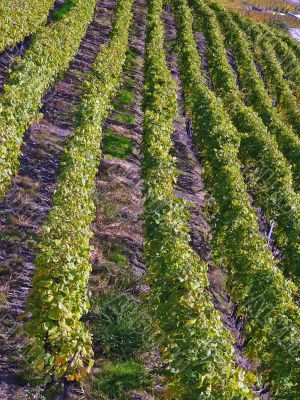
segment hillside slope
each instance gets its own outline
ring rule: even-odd
[[[282,1],[257,1],[246,9],[239,1],[163,0],[61,0],[53,1],[25,0],[26,7],[7,9],[0,16],[0,133],[0,302],[2,322],[0,332],[0,396],[2,400],[31,399],[143,400],[166,399],[178,400],[223,399],[299,400],[300,392],[300,317],[299,300],[300,252],[300,44],[289,35],[286,28],[297,29],[297,8]],[[269,12],[273,8],[273,18],[258,17]]]

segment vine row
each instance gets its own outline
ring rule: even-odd
[[[275,138],[271,136],[262,121],[251,107],[247,107],[243,101],[243,96],[237,85],[236,78],[228,61],[223,38],[214,12],[201,0],[190,0],[191,3],[200,23],[200,28],[203,32],[208,44],[207,56],[211,76],[214,88],[223,101],[226,110],[230,115],[235,126],[241,136],[240,155],[248,173],[250,187],[252,188],[257,205],[262,208],[269,220],[275,223],[274,235],[278,244],[282,250],[283,264],[286,274],[295,277],[298,281],[300,274],[300,250],[299,246],[300,228],[300,209],[299,196],[293,191],[293,181],[290,167],[281,153],[278,149]]]
[[[290,124],[298,135],[300,138],[300,109],[297,100],[284,77],[284,73],[278,60],[277,61],[276,53],[270,42],[264,41],[261,46],[256,48],[256,53],[258,61],[262,67],[264,78],[269,91],[273,96],[277,105],[277,107],[281,112],[285,121]]]
[[[29,35],[35,33],[38,29],[41,26],[46,22],[48,14],[54,4],[54,0],[43,0],[42,2],[38,0],[24,0],[18,1],[13,0],[9,1],[1,1],[0,8],[0,54],[6,49],[12,47]]]
[[[240,22],[252,43],[252,46],[258,61],[262,67],[265,82],[269,91],[272,95],[285,121],[290,124],[300,137],[300,119],[299,102],[288,82],[285,78],[285,74],[282,66],[278,58],[275,50],[276,46],[276,41],[274,44],[273,32],[265,28],[262,29],[261,25],[248,22],[245,18],[238,18],[236,22]]]
[[[23,136],[27,128],[33,123],[35,119],[40,117],[39,111],[42,105],[42,96],[51,86],[57,77],[66,71],[70,62],[75,55],[88,26],[92,19],[96,0],[87,1],[83,0],[76,0],[73,8],[59,21],[50,25],[39,31],[25,56],[18,65],[17,69],[8,76],[8,82],[4,86],[4,92],[0,99],[0,198],[3,196],[13,176],[17,173]]]
[[[265,24],[261,23],[257,23],[250,19],[243,16],[238,13],[231,13],[232,17],[244,31],[244,32],[250,36],[252,30],[256,31],[258,28],[260,31],[260,36],[259,41],[264,43],[264,39],[270,41],[276,53],[278,61],[279,61],[284,72],[285,79],[288,80],[290,86],[297,97],[298,101],[300,100],[300,68],[299,64],[300,54],[300,46],[295,40],[277,30],[276,33],[269,27]]]
[[[279,148],[286,158],[292,167],[295,186],[297,190],[300,188],[300,177],[299,173],[300,167],[300,139],[292,129],[281,120],[275,107],[273,107],[272,100],[268,95],[263,82],[258,72],[254,63],[253,53],[251,51],[251,46],[245,33],[240,29],[238,25],[227,11],[217,3],[210,3],[210,6],[215,12],[227,42],[234,53],[241,83],[245,91],[247,104],[251,105],[267,127],[270,133],[276,138]]]
[[[91,266],[89,259],[91,251],[90,240],[92,235],[90,227],[94,217],[93,192],[101,154],[102,126],[111,108],[111,102],[120,84],[127,51],[129,29],[131,22],[133,0],[119,0],[113,26],[112,36],[108,45],[101,47],[91,72],[84,84],[85,90],[80,109],[78,126],[68,141],[62,162],[61,172],[58,179],[58,187],[53,198],[53,206],[40,233],[38,244],[39,250],[36,256],[37,269],[33,281],[33,287],[28,302],[27,309],[31,316],[26,328],[30,338],[29,347],[29,358],[36,372],[45,376],[47,380],[64,378],[68,381],[79,380],[91,370],[93,354],[90,334],[81,319],[89,307],[87,287]]]
[[[206,86],[201,70],[199,57],[192,29],[193,18],[185,0],[173,0],[178,27],[181,71],[185,95],[185,104],[192,118],[194,139],[201,149],[204,162],[206,182],[211,189],[215,202],[213,212],[214,218],[212,243],[216,262],[226,266],[228,273],[227,283],[229,291],[239,306],[239,312],[247,317],[245,354],[254,359],[260,359],[259,368],[264,382],[271,386],[273,399],[297,399],[300,393],[299,378],[299,362],[297,358],[300,351],[298,342],[300,323],[300,312],[293,299],[296,288],[282,273],[277,267],[259,231],[256,214],[251,205],[241,170],[241,165],[238,159],[238,151],[240,136],[231,122],[221,102]]]
[[[143,191],[145,212],[144,216],[146,237],[145,246],[145,256],[148,267],[148,280],[150,284],[150,302],[156,323],[160,331],[162,364],[167,365],[166,374],[168,378],[168,398],[189,399],[234,398],[253,399],[243,371],[234,364],[233,340],[223,326],[218,313],[215,309],[208,289],[207,266],[190,247],[187,204],[175,196],[175,187],[177,175],[176,159],[171,155],[173,125],[177,112],[177,94],[176,87],[166,63],[164,47],[164,30],[161,18],[163,0],[148,0],[148,20],[145,64],[144,113],[143,162],[142,169],[144,185]]]

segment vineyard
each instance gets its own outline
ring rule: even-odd
[[[241,11],[242,4],[218,0],[11,0],[0,5],[0,400],[57,400],[72,399],[99,400],[300,400],[300,45],[283,26],[300,7],[281,0],[254,1],[252,7],[273,7],[283,13],[282,23],[256,18],[256,14]]]

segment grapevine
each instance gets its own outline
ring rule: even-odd
[[[8,76],[8,82],[4,86],[4,93],[0,97],[0,198],[3,196],[12,178],[18,171],[20,153],[23,136],[26,130],[34,121],[40,117],[39,111],[42,106],[42,96],[51,86],[59,75],[65,72],[76,53],[88,26],[92,19],[96,0],[87,1],[83,0],[77,0],[74,6],[61,20],[46,27],[39,31],[22,61],[18,65],[17,69]]]
[[[252,399],[252,394],[244,377],[245,373],[234,365],[234,351],[228,334],[223,327],[218,314],[214,307],[208,291],[207,265],[200,260],[189,244],[187,204],[175,196],[176,168],[176,161],[171,154],[173,125],[177,112],[177,103],[176,88],[166,64],[164,49],[164,32],[161,19],[162,7],[162,0],[148,0],[149,8],[145,63],[144,114],[143,169],[146,241],[145,246],[145,257],[149,268],[148,277],[151,286],[150,301],[156,322],[161,332],[163,348],[161,352],[162,362],[168,365],[167,375],[169,384],[168,393],[174,399],[194,399],[231,398],[235,395],[242,399]]]
[[[89,307],[87,287],[91,266],[89,260],[91,249],[89,242],[91,238],[91,224],[94,218],[93,191],[101,153],[102,126],[111,107],[111,100],[120,84],[122,75],[122,68],[125,62],[129,28],[131,21],[132,0],[120,0],[117,8],[112,35],[107,47],[103,46],[93,66],[93,70],[85,82],[85,92],[80,108],[80,122],[70,138],[64,155],[57,188],[53,200],[53,207],[44,226],[42,227],[38,244],[39,250],[36,259],[37,270],[33,280],[33,286],[27,307],[32,316],[26,328],[31,339],[29,344],[31,348],[30,357],[34,370],[40,374],[44,374],[47,381],[54,379],[81,380],[84,375],[91,370],[93,353],[90,334],[81,319]]]
[[[0,54],[6,49],[12,47],[22,40],[26,37],[34,33],[46,22],[49,11],[54,6],[54,0],[44,0],[41,2],[38,0],[22,0],[20,1],[13,0],[9,1],[1,1],[0,8]]]
[[[263,379],[271,385],[273,399],[297,399],[299,395],[299,367],[297,357],[299,350],[296,339],[299,335],[299,322],[300,310],[294,305],[293,296],[296,288],[290,281],[284,278],[282,272],[278,269],[259,232],[256,215],[251,206],[241,171],[241,167],[238,157],[239,135],[232,124],[221,102],[206,86],[200,72],[200,62],[192,30],[192,15],[185,1],[173,0],[178,27],[181,67],[182,76],[186,99],[185,104],[191,115],[195,140],[201,148],[206,170],[206,181],[212,191],[215,200],[213,242],[215,258],[228,268],[228,288],[233,297],[239,304],[240,312],[246,314],[248,322],[246,330],[247,346],[245,350],[249,357],[260,360],[259,370],[262,374]],[[267,311],[262,312],[263,305],[268,306]]]

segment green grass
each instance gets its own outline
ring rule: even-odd
[[[127,257],[123,254],[121,249],[119,245],[115,244],[109,244],[111,245],[103,246],[104,253],[107,260],[113,262],[119,266],[124,267],[128,265],[128,261]]]
[[[150,385],[151,381],[151,377],[146,372],[143,365],[133,361],[129,361],[113,364],[109,364],[103,367],[102,371],[95,376],[94,389],[94,395],[99,395],[97,396],[106,395],[110,399],[128,399],[126,392],[136,389],[144,388]]]
[[[121,267],[124,267],[128,265],[128,260],[127,258],[122,252],[118,245],[112,245],[108,247],[105,246],[104,249],[105,257],[106,257],[108,261],[114,262],[116,264]]]
[[[5,293],[4,292],[0,292],[0,305],[2,305],[6,303],[7,302],[7,298]]]
[[[104,136],[103,141],[103,149],[105,156],[109,156],[115,158],[125,159],[132,155],[133,151],[133,146],[132,141],[128,138],[118,135],[115,134],[110,131],[107,131]]]
[[[130,78],[125,79],[124,82],[124,86],[128,89],[126,90],[133,89],[135,85],[135,83],[133,79],[129,77]]]
[[[141,302],[124,292],[122,293],[112,293],[102,297],[96,297],[92,299],[90,312],[91,320],[93,321],[92,328],[95,349],[96,353],[103,354],[103,352],[111,359],[126,360],[135,359],[144,351],[153,347],[154,341],[151,318],[148,311],[147,305]]]
[[[121,89],[123,90],[120,90],[114,104],[114,108],[119,110],[123,108],[125,105],[129,105],[133,102],[134,98],[134,94],[133,92],[126,89]]]
[[[9,277],[11,274],[11,272],[9,268],[5,266],[4,267],[0,267],[0,277]],[[0,304],[1,302],[1,291],[0,293]]]
[[[120,123],[135,124],[136,122],[135,118],[133,116],[126,114],[120,114],[115,117],[115,120]]]
[[[132,49],[128,49],[126,55],[125,70],[126,70],[130,71],[138,55],[138,52],[136,50]]]
[[[118,209],[119,209],[118,205],[111,201],[111,199],[107,198],[104,193],[103,193],[99,191],[95,191],[94,196],[94,204],[96,205],[97,211],[99,211],[106,219],[111,220],[117,220],[118,218]]]
[[[120,266],[126,266],[128,263],[127,257],[120,253],[121,252],[115,251],[111,253],[108,256],[109,261],[111,261]]]
[[[57,10],[53,13],[53,21],[58,21],[62,19],[76,4],[77,3],[73,0],[66,0],[62,6]]]

